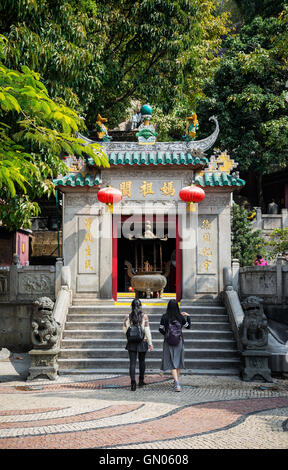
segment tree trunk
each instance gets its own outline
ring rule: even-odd
[[[265,204],[263,194],[263,183],[262,185],[263,176],[262,174],[258,174],[257,177],[257,194],[258,206],[261,207],[263,213],[264,211],[265,213]]]

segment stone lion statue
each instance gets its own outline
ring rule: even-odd
[[[60,333],[60,324],[54,319],[53,314],[54,303],[50,298],[46,297],[42,297],[34,302],[34,312],[31,324],[32,327],[31,338],[33,346],[37,349],[51,349],[56,343]]]
[[[241,336],[242,342],[244,349],[264,349],[268,343],[268,322],[263,310],[262,299],[258,298],[259,297],[249,296],[242,304],[244,312],[244,319],[241,328]]]

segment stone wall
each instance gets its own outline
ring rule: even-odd
[[[19,257],[14,257],[14,262],[10,267],[0,268],[0,348],[4,347],[16,352],[27,351],[31,348],[31,316],[33,313],[33,301],[42,296],[46,296],[54,300],[56,295],[55,289],[56,277],[56,268],[53,266],[33,266],[21,267],[19,263]]]
[[[282,257],[278,257],[276,265],[245,267],[239,269],[239,278],[238,291],[241,299],[252,295],[263,298],[264,303],[271,304],[288,304],[288,263],[284,262]]]
[[[64,209],[63,222],[63,249],[65,265],[70,267],[71,271],[71,286],[74,296],[82,296],[86,298],[90,296],[94,298],[112,298],[112,218],[111,213],[107,212],[105,206],[100,204],[97,199],[97,191],[90,190],[81,192],[65,193],[63,200]]]
[[[56,270],[55,266],[33,266],[21,267],[14,264],[7,269],[0,269],[0,303],[9,301],[12,302],[33,301],[40,296],[48,296],[55,300],[55,292]]]
[[[28,351],[32,348],[31,335],[31,320],[33,313],[34,305],[33,307],[33,302],[26,302],[22,301],[21,303],[17,302],[0,302],[0,349],[4,347],[8,349],[12,352],[24,352]]]
[[[206,198],[197,205],[195,212],[186,213],[186,204],[180,201],[178,195],[181,188],[190,184],[194,176],[194,171],[180,168],[148,168],[124,168],[118,167],[101,171],[103,186],[110,185],[118,189],[127,183],[127,192],[120,203],[114,206],[112,215],[104,204],[99,203],[97,197],[97,189],[66,188],[63,200],[63,252],[65,264],[71,268],[72,289],[74,297],[97,299],[112,299],[112,232],[113,216],[132,216],[146,215],[148,219],[154,215],[171,217],[175,222],[169,237],[176,237],[176,214],[178,218],[178,225],[181,239],[182,267],[182,302],[201,301],[218,302],[223,288],[223,268],[231,265],[230,205],[231,201],[231,189],[206,188]],[[143,189],[147,182],[150,186],[146,186],[147,194]]]
[[[256,208],[256,219],[252,223],[255,230],[260,229],[265,237],[268,237],[274,229],[278,228],[282,229],[288,226],[288,209],[282,209],[280,214],[262,214],[261,208]]]
[[[31,320],[33,316],[34,308],[34,301],[40,297],[49,297],[53,302],[57,298],[55,309],[55,316],[56,320],[63,324],[65,320],[64,316],[67,314],[66,296],[71,304],[70,279],[70,271],[68,267],[63,267],[63,263],[61,259],[57,259],[56,266],[35,266],[21,267],[17,264],[13,264],[8,268],[0,268],[0,349],[4,347],[14,352],[23,352],[31,350],[32,346],[31,337]],[[13,258],[17,263],[17,258]]]

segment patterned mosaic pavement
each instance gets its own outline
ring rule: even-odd
[[[0,449],[288,449],[288,381],[277,379],[273,384],[253,383],[244,383],[237,377],[181,376],[182,393],[174,393],[170,376],[150,375],[146,377],[147,386],[131,393],[128,376],[79,376],[61,377],[55,382],[44,380],[25,382],[21,377],[17,380],[2,379],[0,370]]]

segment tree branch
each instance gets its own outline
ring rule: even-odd
[[[129,90],[120,96],[115,99],[114,101],[106,106],[106,109],[110,109],[112,106],[128,97],[132,95],[139,85],[139,83],[138,83],[134,85],[129,89]],[[161,53],[157,55],[157,51],[155,51],[147,67],[143,73],[139,76],[139,80],[145,76],[150,70],[155,63],[164,55],[166,51],[162,51]]]

